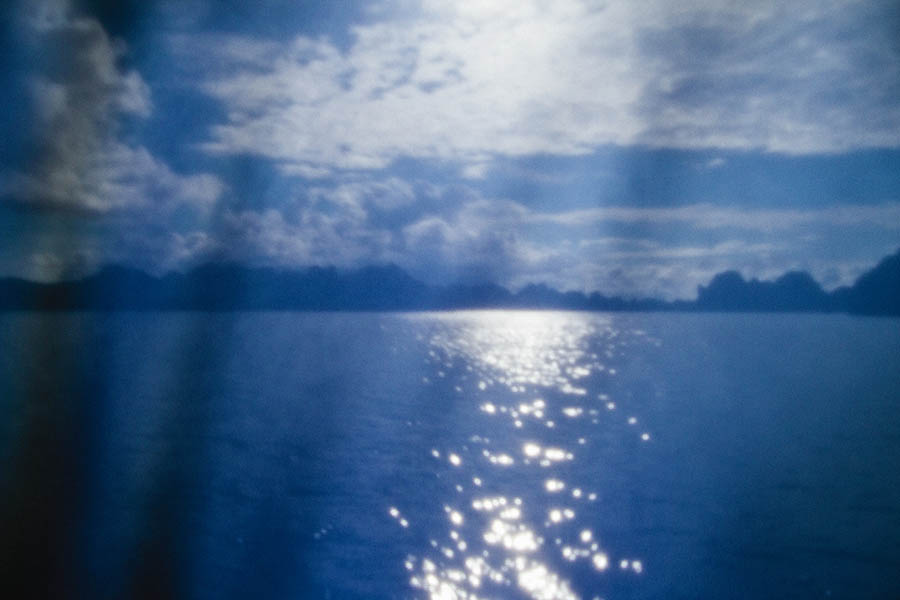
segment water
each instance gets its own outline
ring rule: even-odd
[[[531,312],[463,312],[438,314],[197,313],[0,315],[2,426],[4,576],[52,595],[73,597],[294,598],[900,598],[900,321],[842,316],[626,314]]]

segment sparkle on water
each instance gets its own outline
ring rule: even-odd
[[[616,354],[620,335],[605,318],[568,313],[512,311],[485,311],[408,316],[433,321],[428,357],[435,376],[424,378],[425,386],[455,369],[463,369],[462,384],[454,387],[484,420],[484,432],[443,451],[430,450],[435,460],[443,457],[458,474],[454,504],[472,494],[462,505],[444,504],[448,530],[445,544],[435,540],[444,534],[427,530],[432,546],[405,561],[412,587],[424,591],[430,599],[476,599],[511,594],[538,600],[572,600],[581,598],[557,563],[585,560],[597,577],[606,577],[615,551],[602,545],[602,533],[578,525],[578,516],[598,508],[596,491],[590,491],[591,481],[565,482],[556,470],[578,459],[574,447],[584,447],[591,441],[582,434],[565,445],[564,424],[588,417],[595,426],[601,423],[601,412],[616,409],[616,401],[605,392],[592,399],[581,381],[592,376],[614,377],[616,370],[606,365]],[[494,476],[509,468],[537,470],[541,481],[528,503]],[[493,448],[489,435],[505,423],[515,444]],[[645,565],[632,557],[618,559],[621,569],[640,575]],[[600,336],[608,342],[604,351],[591,354],[586,340]],[[395,506],[388,511],[395,520],[404,518]],[[470,443],[484,446],[473,456]],[[639,439],[650,441],[650,433],[642,432]],[[634,426],[638,420],[632,416],[626,422]],[[562,398],[571,401],[553,405]]]

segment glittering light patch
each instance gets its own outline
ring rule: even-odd
[[[554,493],[562,491],[565,487],[564,482],[556,479],[549,479],[545,481],[545,487],[547,492]]]
[[[541,452],[541,447],[534,443],[526,443],[523,447],[523,452],[525,456],[530,458],[534,458],[539,456]]]
[[[564,463],[576,460],[571,448],[578,448],[578,460],[592,460],[606,435],[588,427],[601,425],[617,407],[608,394],[593,392],[617,371],[614,366],[628,344],[629,331],[617,331],[606,318],[565,313],[513,311],[465,312],[417,317],[438,323],[423,340],[431,346],[427,362],[435,368],[427,379],[452,385],[456,407],[471,411],[484,428],[475,435],[469,429],[453,451],[432,449],[434,458],[443,458],[456,469],[437,470],[442,487],[453,495],[445,507],[447,531],[428,532],[429,556],[404,562],[412,582],[429,600],[525,597],[534,600],[571,600],[579,597],[566,579],[569,563],[581,562],[599,579],[614,565],[637,575],[645,569],[640,560],[613,558],[601,544],[603,533],[587,527],[591,512],[586,503],[598,500],[598,494],[577,486],[577,472]],[[629,431],[646,443],[651,433],[635,428]],[[636,415],[626,419],[630,425],[637,425]],[[392,518],[402,519],[398,509]],[[534,478],[542,471],[547,477]]]

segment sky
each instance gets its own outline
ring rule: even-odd
[[[397,264],[419,279],[435,284],[495,282],[514,290],[539,281],[562,290],[600,291],[610,295],[689,298],[717,272],[734,268],[746,276],[767,279],[793,269],[807,270],[828,289],[847,284],[900,244],[900,4],[893,0],[740,1],[408,0],[107,1],[11,0],[0,11],[0,83],[5,91],[0,107],[0,274],[47,281],[84,276],[110,263],[134,266],[155,274],[187,270],[212,260],[281,268]]]

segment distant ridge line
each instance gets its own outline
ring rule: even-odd
[[[561,292],[542,284],[532,284],[515,293],[495,284],[432,286],[417,280],[395,265],[366,267],[350,271],[319,267],[296,270],[245,267],[227,263],[209,263],[184,274],[170,273],[158,278],[137,269],[113,265],[83,279],[43,283],[14,278],[0,279],[0,311],[23,310],[57,311],[78,310],[203,310],[207,311],[248,310],[347,311],[444,310],[491,308],[609,311],[839,312],[854,314],[900,316],[900,248],[857,279],[854,285],[827,292],[805,271],[791,271],[772,281],[746,280],[736,271],[725,271],[714,276],[706,286],[699,286],[696,301],[666,301],[652,298],[632,299],[609,297],[599,293]]]

